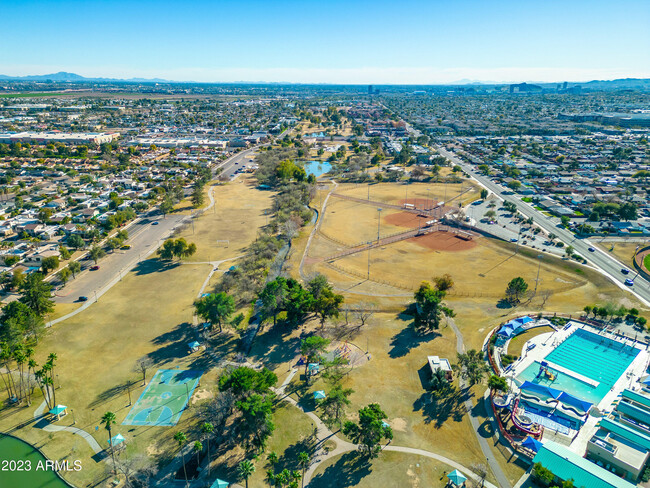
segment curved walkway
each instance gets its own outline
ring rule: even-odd
[[[72,433],[74,435],[78,435],[86,440],[96,455],[103,450],[91,434],[81,429],[69,426],[61,426],[49,424],[42,427],[42,430],[48,432],[57,432],[64,431]],[[47,407],[47,404],[44,400],[39,407],[33,412],[34,419],[38,419],[42,418]]]
[[[301,405],[295,400],[287,395],[281,398],[287,401],[299,409],[308,416],[314,423],[316,437],[318,440],[319,447],[314,456],[308,469],[305,473],[304,482],[307,487],[311,479],[315,472],[323,461],[329,460],[345,453],[353,451],[358,449],[359,445],[347,441],[340,438],[322,422],[322,420],[312,411],[305,411]],[[429,451],[409,447],[386,445],[382,450],[418,455],[437,460],[457,469],[476,481],[480,481],[480,477],[464,466],[442,455]],[[282,394],[291,380],[298,372],[298,368],[292,368],[291,372],[280,387],[274,390],[278,395]],[[326,440],[333,440],[336,444],[336,448],[328,452],[324,452],[322,446]],[[486,481],[483,485],[489,488],[497,488],[496,486]]]
[[[487,440],[479,434],[480,425],[479,420],[473,412],[474,406],[469,398],[465,401],[465,405],[468,416],[477,440],[489,466],[499,485],[503,488],[511,486],[509,482],[497,460],[494,457]],[[458,353],[465,353],[464,341],[462,334],[456,325],[452,318],[447,318],[448,322],[456,336],[456,349]],[[461,377],[460,382],[461,389],[469,387]]]

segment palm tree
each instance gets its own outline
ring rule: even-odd
[[[273,471],[268,469],[266,477],[266,482],[270,485],[268,486],[273,487],[275,485],[276,477]]]
[[[269,464],[272,468],[277,464],[279,459],[277,453],[276,453],[272,451],[267,456],[267,460]]]
[[[255,470],[255,466],[250,460],[244,459],[238,466],[238,470],[240,477],[244,479],[245,481],[246,488],[248,488],[248,478],[253,474]]]
[[[310,457],[308,453],[306,452],[300,452],[298,456],[298,458],[299,464],[302,470],[302,487],[304,488],[304,479],[306,467],[308,466],[310,461]]]
[[[50,353],[48,356],[47,364],[49,365],[50,377],[52,381],[53,403],[55,406],[56,404],[56,397],[54,381],[54,370],[55,362],[58,358],[56,353]]]
[[[210,474],[210,465],[211,461],[210,452],[210,435],[214,432],[214,428],[213,424],[209,422],[204,422],[201,427],[201,431],[204,435],[204,437],[207,443],[208,468],[208,474]]]
[[[173,438],[177,441],[182,457],[183,468],[186,481],[186,485],[190,485],[189,484],[184,457],[183,446],[188,440],[186,434],[181,431],[177,431]]]
[[[195,441],[195,442],[193,446],[193,450],[196,454],[197,458],[197,469],[200,465],[200,453],[203,449],[203,444],[199,441]]]
[[[114,450],[111,444],[112,432],[112,425],[116,423],[116,417],[113,412],[107,411],[102,417],[100,423],[104,424],[105,428],[108,432],[109,440],[109,445],[111,448],[111,453],[113,464],[113,471],[115,474],[115,463]]]

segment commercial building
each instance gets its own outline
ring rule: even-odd
[[[0,143],[28,143],[43,144],[54,143],[85,144],[96,144],[109,143],[120,137],[120,133],[71,133],[52,131],[50,132],[12,132],[0,133]]]
[[[573,480],[574,486],[589,488],[632,488],[636,486],[602,467],[591,462],[565,447],[552,441],[545,441],[532,461],[550,470],[555,476],[557,481]]]

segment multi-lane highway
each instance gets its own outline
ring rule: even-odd
[[[548,233],[553,233],[566,245],[571,245],[577,253],[586,258],[592,266],[611,279],[614,283],[636,295],[641,301],[650,307],[650,284],[641,276],[634,271],[628,275],[622,274],[622,269],[629,268],[614,257],[590,243],[588,239],[582,239],[577,237],[571,232],[560,225],[559,219],[545,215],[537,210],[531,205],[523,201],[516,195],[505,195],[506,189],[495,183],[491,179],[475,170],[473,166],[462,160],[453,153],[441,147],[437,147],[438,151],[454,163],[460,165],[463,169],[467,173],[484,187],[495,194],[504,201],[509,201],[515,204],[520,212],[527,217],[532,217],[535,223]],[[634,286],[627,286],[624,281],[628,278],[634,278]]]

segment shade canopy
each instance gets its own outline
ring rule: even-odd
[[[592,403],[582,400],[574,396],[563,391],[557,399],[564,404],[576,408],[586,413],[590,410],[593,405]]]
[[[115,446],[120,444],[125,441],[125,439],[122,435],[118,433],[109,440],[109,444],[112,446]]]
[[[526,392],[537,393],[546,395],[555,399],[558,399],[563,392],[564,391],[559,390],[546,386],[534,383],[528,381],[524,381],[524,383],[520,386],[520,390]]]
[[[54,415],[58,415],[64,412],[67,408],[67,406],[63,405],[56,405],[56,406],[52,408],[49,412],[49,413]]]
[[[325,399],[326,397],[326,395],[324,391],[322,390],[318,390],[320,391],[315,391],[313,395],[315,400]]]
[[[196,348],[200,347],[200,343],[198,341],[194,341],[194,342],[189,343],[189,347],[192,349],[196,349]]]
[[[520,444],[524,447],[533,451],[537,453],[542,446],[542,442],[541,442],[537,440],[532,437],[529,436]]]
[[[216,479],[210,488],[228,488],[230,484],[229,482],[220,479]]]
[[[455,470],[450,473],[447,476],[450,481],[456,485],[462,485],[467,479],[464,475],[457,470]]]

